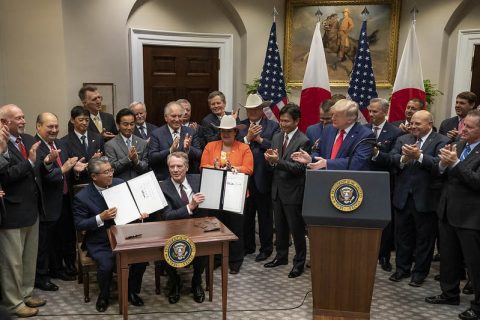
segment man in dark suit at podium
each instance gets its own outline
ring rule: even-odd
[[[312,152],[311,157],[307,152],[303,150],[293,153],[292,157],[294,160],[308,165],[308,168],[317,170],[321,169],[336,170],[368,170],[372,152],[372,148],[371,144],[361,142],[362,140],[367,139],[375,140],[372,131],[357,123],[359,109],[357,103],[350,100],[343,99],[336,102],[331,109],[332,113],[332,125],[324,128],[317,150]],[[356,150],[352,150],[356,147]]]
[[[265,151],[270,148],[273,135],[279,131],[279,126],[276,122],[266,119],[263,115],[263,108],[269,105],[269,102],[264,102],[259,94],[252,94],[247,97],[245,106],[247,114],[247,118],[240,123],[246,126],[238,132],[237,139],[249,145],[254,158],[254,168],[253,175],[249,180],[249,184],[248,188],[250,195],[246,200],[244,216],[244,239],[245,253],[255,253],[255,217],[258,211],[258,220],[260,244],[259,254],[254,258],[257,262],[266,260],[270,256],[273,251],[273,215],[271,199],[271,185],[272,173],[268,170],[264,155]]]
[[[124,180],[117,178],[113,178],[114,171],[109,162],[107,157],[91,158],[88,164],[88,172],[91,174],[92,182],[76,195],[73,202],[73,211],[75,226],[78,231],[86,231],[84,242],[88,253],[97,264],[97,280],[100,290],[96,305],[97,312],[105,312],[109,305],[110,291],[110,286],[112,279],[112,275],[115,268],[115,256],[111,248],[107,233],[107,229],[114,224],[114,220],[118,209],[114,208],[109,209],[100,191],[119,184]],[[138,263],[130,266],[128,281],[128,298],[129,302],[136,306],[143,306],[143,300],[137,295],[140,291],[141,284],[143,275],[146,267],[146,263]],[[143,214],[141,218],[147,218]]]
[[[295,278],[303,274],[306,255],[305,224],[302,215],[302,206],[306,165],[292,160],[291,154],[302,149],[309,151],[309,139],[297,129],[300,118],[300,108],[295,104],[289,103],[280,110],[280,126],[282,131],[273,136],[271,149],[265,151],[265,158],[273,170],[272,193],[276,235],[276,255],[274,259],[263,266],[270,268],[288,264],[289,238],[290,233],[292,234],[295,250],[293,265],[288,277]]]
[[[388,113],[389,105],[387,99],[375,98],[370,101],[368,108],[370,119],[370,123],[365,126],[373,132],[377,141],[377,147],[380,152],[387,154],[389,153],[395,144],[396,140],[401,134],[401,130],[385,120]],[[390,272],[392,269],[390,262],[391,251],[394,247],[393,220],[393,211],[392,213],[392,219],[383,230],[382,235],[379,254],[379,262],[383,270]],[[390,180],[391,192],[393,192],[393,171],[391,167],[382,167],[373,162],[371,164],[371,169],[377,171],[389,171],[391,179]]]
[[[411,119],[411,133],[398,138],[395,145],[389,155],[376,151],[372,160],[377,162],[379,166],[394,166],[396,170],[393,200],[395,224],[396,272],[391,275],[389,279],[396,282],[400,281],[404,278],[412,277],[409,285],[416,287],[421,286],[428,274],[430,267],[434,250],[436,217],[435,212],[442,182],[435,178],[434,172],[439,160],[438,155],[441,148],[448,142],[448,138],[433,131],[433,118],[429,111],[422,110],[416,112]],[[412,269],[412,261],[414,261],[414,265]]]
[[[205,196],[199,192],[200,184],[200,180],[198,175],[187,175],[189,162],[188,155],[182,152],[174,152],[169,155],[167,160],[170,178],[161,182],[160,186],[169,205],[156,214],[158,220],[168,220],[187,219],[193,217],[198,217],[202,215],[202,209],[198,209],[198,205],[204,201]],[[202,257],[195,257],[193,261],[193,276],[191,281],[191,285],[194,301],[201,304],[205,298],[205,294],[201,284],[202,282],[202,277],[207,261],[207,256]],[[170,289],[168,295],[169,303],[173,304],[179,302],[182,283],[174,267],[167,265],[166,271],[169,276],[169,281]]]
[[[445,182],[437,211],[439,220],[440,242],[442,248],[440,266],[440,286],[442,291],[440,295],[425,298],[426,302],[434,304],[445,304],[458,305],[460,301],[459,297],[460,291],[459,287],[460,277],[464,272],[463,254],[470,278],[474,287],[475,295],[470,308],[458,315],[460,319],[480,319],[480,216],[477,211],[480,206],[480,199],[478,195],[478,187],[480,183],[480,110],[469,111],[464,120],[464,125],[461,136],[462,140],[446,146],[440,150],[440,160],[437,170],[448,178]]]

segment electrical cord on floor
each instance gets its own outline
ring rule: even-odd
[[[307,297],[312,291],[311,290],[306,292],[300,304],[296,306],[284,308],[273,308],[251,309],[227,309],[227,313],[240,312],[254,312],[277,311],[283,311],[294,310],[299,308],[303,306]],[[135,315],[160,314],[185,314],[207,312],[222,312],[222,309],[194,309],[196,310],[184,311],[161,311],[141,312],[137,312],[127,313],[132,316]],[[60,315],[48,314],[37,314],[36,316],[37,318],[46,317],[83,316],[100,316],[98,315],[107,316],[119,316],[119,313],[100,313],[64,313]]]

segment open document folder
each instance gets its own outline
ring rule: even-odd
[[[117,214],[114,220],[116,225],[123,225],[140,218],[140,213],[146,213],[150,214],[154,212],[162,209],[167,206],[167,202],[156,178],[153,171],[144,174],[125,182],[102,191],[103,196],[109,208],[117,207]]]
[[[205,195],[205,201],[198,206],[201,208],[223,210],[241,214],[243,214],[246,193],[248,182],[248,175],[241,173],[234,173],[229,171],[207,168],[202,168],[200,192]]]

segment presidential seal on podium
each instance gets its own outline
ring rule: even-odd
[[[363,191],[359,183],[354,180],[350,179],[341,179],[335,183],[332,187],[330,191],[330,199],[333,206],[344,213],[352,212],[358,208],[362,204],[363,200]]]

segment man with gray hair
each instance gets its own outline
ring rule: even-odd
[[[148,140],[152,131],[159,127],[147,122],[146,123],[147,114],[146,105],[142,102],[134,101],[129,105],[129,109],[134,113],[135,117],[135,126],[133,134],[136,136],[140,137],[145,140]]]
[[[163,180],[169,177],[167,162],[167,156],[171,153],[177,151],[185,152],[189,157],[189,173],[199,173],[199,163],[202,152],[196,131],[189,127],[183,126],[183,107],[175,101],[171,101],[165,106],[164,113],[166,124],[155,130],[151,134],[149,150],[149,163],[155,173],[158,180]]]
[[[387,122],[386,117],[388,113],[389,105],[387,99],[375,98],[370,100],[368,108],[371,123],[364,125],[374,133],[377,143],[376,148],[381,152],[385,154],[389,153],[395,144],[396,140],[403,132],[397,127]],[[394,247],[393,224],[393,210],[392,212],[392,219],[383,230],[380,247],[379,256],[379,263],[382,269],[388,272],[392,271],[392,266],[390,262],[390,258],[391,252]],[[391,167],[382,167],[372,160],[371,165],[372,170],[379,171],[386,171],[390,172],[390,189],[393,193],[393,171]]]
[[[349,170],[368,170],[372,151],[372,146],[367,143],[361,143],[361,140],[368,138],[374,138],[372,131],[357,123],[359,108],[357,103],[353,101],[345,99],[341,99],[334,104],[331,109],[332,115],[332,126],[327,126],[323,130],[317,150],[313,152],[311,156],[305,151],[301,150],[292,154],[292,159],[299,162],[307,164],[309,169]],[[355,151],[353,148],[359,143]]]

